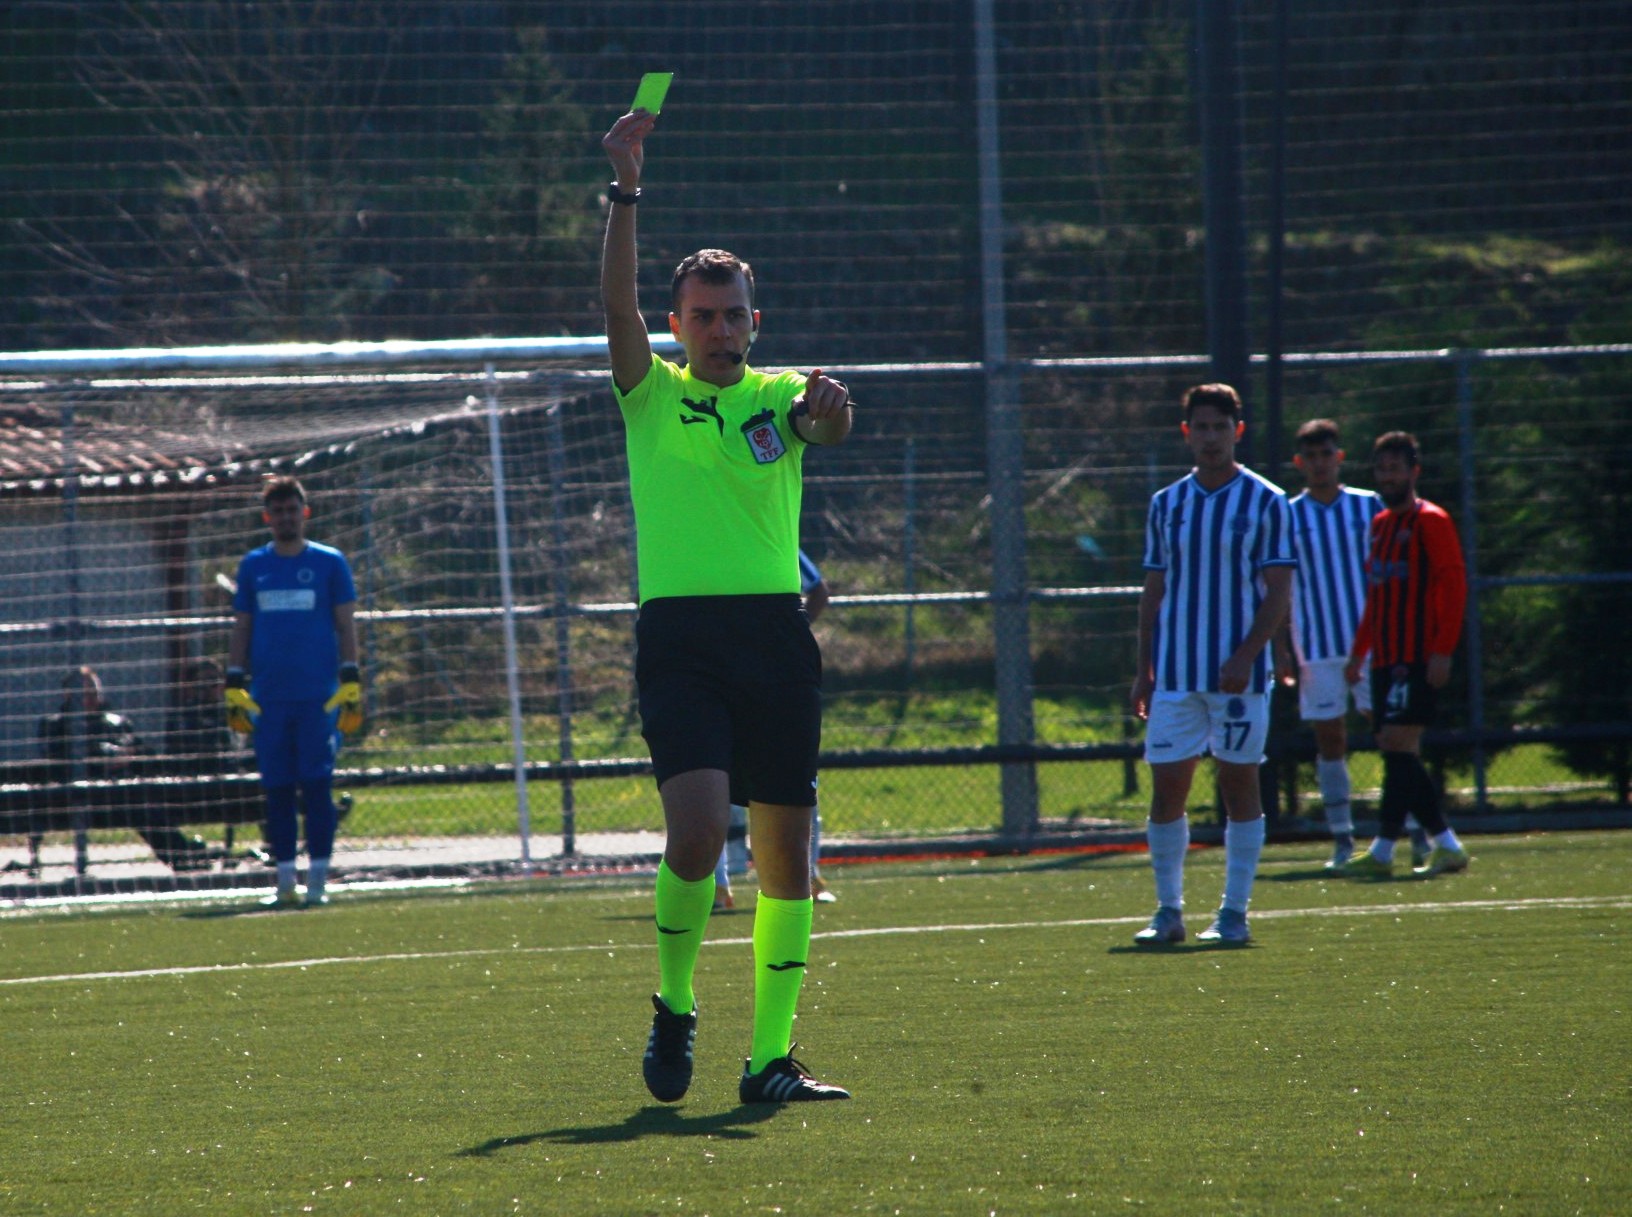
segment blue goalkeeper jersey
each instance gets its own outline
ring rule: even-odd
[[[299,556],[279,557],[271,543],[251,551],[240,562],[233,608],[253,616],[250,644],[251,695],[258,703],[327,700],[338,688],[339,646],[333,615],[335,607],[356,601],[355,585],[348,562],[337,549],[308,541]]]

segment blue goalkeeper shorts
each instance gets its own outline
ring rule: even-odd
[[[337,759],[340,743],[336,713],[325,710],[322,700],[264,703],[254,725],[253,742],[263,785],[269,787],[291,786],[331,776]]]

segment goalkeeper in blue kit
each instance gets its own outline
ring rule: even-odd
[[[304,538],[310,510],[301,483],[290,476],[269,479],[262,494],[263,518],[273,540],[245,555],[238,568],[226,692],[229,727],[252,738],[266,800],[267,836],[277,868],[277,891],[266,903],[281,908],[326,904],[325,888],[339,816],[332,796],[332,777],[341,737],[359,732],[363,719],[355,617],[356,591],[350,566],[340,551]],[[304,901],[297,887],[298,805],[303,803],[309,867]]]

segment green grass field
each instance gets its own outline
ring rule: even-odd
[[[823,771],[824,823],[832,834],[926,834],[992,830],[998,819],[998,767],[957,765]],[[990,688],[974,686],[914,693],[908,702],[877,694],[834,697],[824,708],[823,745],[831,751],[979,746],[996,740],[997,706]],[[514,789],[507,781],[486,784],[366,787],[357,791],[358,805],[345,830],[350,836],[384,838],[515,831]],[[1121,762],[1050,762],[1037,765],[1040,815],[1048,820],[1115,819],[1140,827],[1148,811],[1148,771],[1134,765],[1135,794],[1127,794],[1128,771]],[[449,724],[425,724],[345,750],[342,765],[509,764],[508,720],[471,717]],[[1609,779],[1571,771],[1548,744],[1523,744],[1492,755],[1486,781],[1491,805],[1498,809],[1522,808],[1570,797],[1586,804],[1614,799]],[[661,813],[649,777],[581,779],[574,788],[578,832],[660,829]],[[1104,743],[1122,739],[1126,728],[1120,691],[1114,696],[1035,697],[1036,737],[1044,744]],[[581,713],[576,743],[579,759],[645,756],[637,721],[624,710]],[[558,832],[562,790],[553,782],[534,782],[530,791],[535,829]],[[533,716],[525,724],[532,760],[556,760],[559,722],[551,716]],[[1350,761],[1357,796],[1369,804],[1381,780],[1381,762],[1374,752],[1358,752]],[[1454,809],[1472,802],[1473,772],[1465,759],[1444,774]],[[1319,817],[1319,795],[1313,764],[1307,763],[1301,773],[1307,814]],[[1211,782],[1197,781],[1191,800],[1193,808],[1211,803]]]
[[[832,834],[894,835],[993,830],[999,817],[999,772],[996,766],[910,766],[897,768],[828,770],[821,777],[825,827]],[[357,790],[357,808],[344,830],[351,837],[393,837],[469,833],[505,834],[516,830],[515,795],[510,783],[411,787],[377,786]],[[1141,827],[1149,809],[1148,771],[1141,765],[1134,768],[1137,791],[1126,794],[1126,770],[1121,762],[1050,762],[1037,765],[1040,815],[1049,820],[1110,819]],[[1497,809],[1530,806],[1563,796],[1602,803],[1613,797],[1607,782],[1589,783],[1557,763],[1545,745],[1529,745],[1498,755],[1490,769],[1491,804]],[[574,787],[578,832],[661,829],[661,810],[649,777],[580,780]],[[546,832],[560,831],[560,790],[554,783],[537,782],[530,789],[534,828]],[[1368,808],[1381,781],[1381,765],[1375,753],[1358,753],[1350,760],[1357,796]],[[1453,818],[1458,805],[1471,802],[1471,773],[1454,769],[1447,774]],[[1319,797],[1312,765],[1304,768],[1305,814],[1319,818]],[[1190,802],[1195,809],[1211,805],[1211,782],[1196,781]]]
[[[1136,951],[1129,939],[1153,904],[1146,858],[1126,853],[830,867],[840,903],[821,907],[796,1039],[815,1072],[853,1088],[854,1102],[776,1109],[739,1107],[735,1083],[749,1035],[749,914],[717,918],[701,958],[697,1081],[684,1103],[662,1108],[647,1097],[639,1075],[655,971],[648,880],[478,886],[409,895],[341,891],[326,910],[275,914],[229,899],[100,911],[10,910],[0,917],[0,1020],[5,1066],[0,1118],[0,1213],[504,1213],[579,1214],[1620,1213],[1632,1211],[1631,1025],[1632,833],[1474,839],[1471,872],[1436,880],[1365,883],[1324,878],[1320,845],[1268,849],[1255,896],[1251,948]],[[1222,854],[1198,850],[1187,869],[1192,930],[1203,924],[1222,884]]]

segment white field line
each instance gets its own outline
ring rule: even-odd
[[[77,895],[0,901],[0,919],[27,916],[43,910],[91,910],[104,908],[199,904],[216,904],[251,898],[262,899],[270,894],[271,888],[261,885],[253,887],[228,887],[154,892],[150,891],[113,892],[88,896]],[[346,883],[329,883],[327,890],[332,893],[349,891],[379,892],[458,889],[474,886],[469,878],[441,878],[389,880],[356,884]]]
[[[559,946],[507,947],[323,957],[284,961],[250,962],[0,978],[0,986],[7,986],[237,973],[409,961],[430,961],[485,957],[601,952],[653,948],[651,943],[597,943]],[[1509,900],[1495,899],[1253,911],[1254,920],[1330,917],[1394,916],[1415,913],[1451,913],[1483,910],[1512,912],[1555,909],[1632,909],[1632,895],[1577,897],[1543,897]],[[1116,926],[1144,923],[1149,915],[940,925],[875,927],[812,933],[813,941],[872,937]],[[703,945],[715,947],[751,945],[752,937],[710,939]]]

